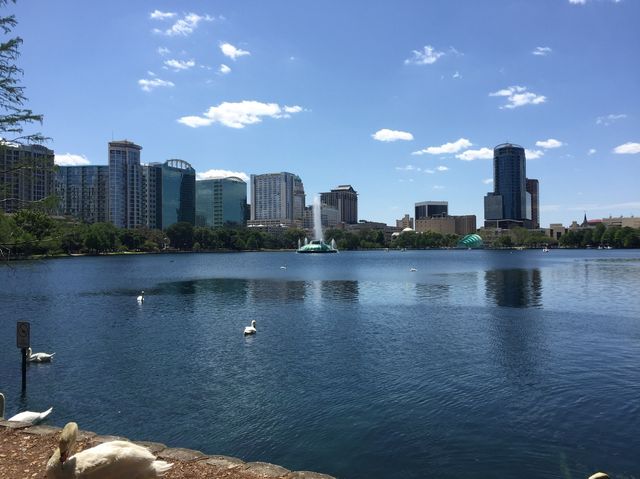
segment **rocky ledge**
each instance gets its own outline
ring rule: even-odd
[[[131,441],[147,448],[160,459],[173,463],[171,470],[163,478],[168,479],[251,479],[262,478],[285,479],[336,479],[331,476],[307,471],[291,471],[280,466],[262,462],[245,462],[237,458],[218,455],[206,455],[199,451],[179,448],[169,448],[160,443],[139,441]],[[43,478],[47,461],[57,446],[59,434],[61,428],[43,425],[33,426],[27,423],[0,421],[0,479],[20,479]],[[77,451],[82,450],[106,441],[127,439],[115,436],[101,436],[89,431],[80,431],[78,435]]]

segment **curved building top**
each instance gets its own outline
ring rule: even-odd
[[[170,159],[166,161],[165,161],[164,165],[168,167],[180,170],[194,170],[192,166],[187,162],[183,160],[177,159]]]
[[[525,149],[521,146],[516,144],[510,143],[502,143],[504,144],[500,144],[494,147],[494,150],[511,147],[509,148],[516,148]]]

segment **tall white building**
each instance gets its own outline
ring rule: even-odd
[[[140,152],[142,147],[126,140],[109,142],[109,220],[116,226],[122,228],[134,228],[143,226],[144,222],[143,215],[143,199],[142,168],[140,162]]]
[[[251,213],[249,225],[257,226],[262,225],[266,226],[281,225],[302,227],[304,217],[305,197],[304,186],[299,176],[286,172],[255,175],[251,175]]]

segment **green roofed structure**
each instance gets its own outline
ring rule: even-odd
[[[464,237],[458,242],[457,247],[460,248],[482,248],[484,245],[482,238],[477,234],[469,234]]]

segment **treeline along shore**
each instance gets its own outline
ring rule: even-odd
[[[120,229],[109,223],[84,224],[71,219],[52,217],[36,209],[23,209],[14,214],[0,214],[0,256],[4,259],[21,259],[39,256],[59,256],[85,254],[105,254],[137,252],[190,251],[235,251],[290,250],[297,248],[307,235],[303,229],[289,228],[277,233],[264,232],[254,228],[238,227],[211,228],[194,226],[185,222],[177,223],[163,230],[145,228],[131,229]],[[607,227],[600,224],[594,228],[567,232],[558,240],[546,236],[538,230],[514,229],[490,241],[485,238],[485,246],[494,248],[555,246],[571,248],[605,247],[622,248],[640,248],[640,230],[628,227]],[[325,240],[335,239],[338,250],[359,250],[389,248],[419,249],[456,247],[460,239],[459,235],[444,235],[434,232],[419,233],[414,231],[404,232],[391,239],[386,238],[382,231],[364,229],[356,232],[339,229],[329,229],[324,232]]]

